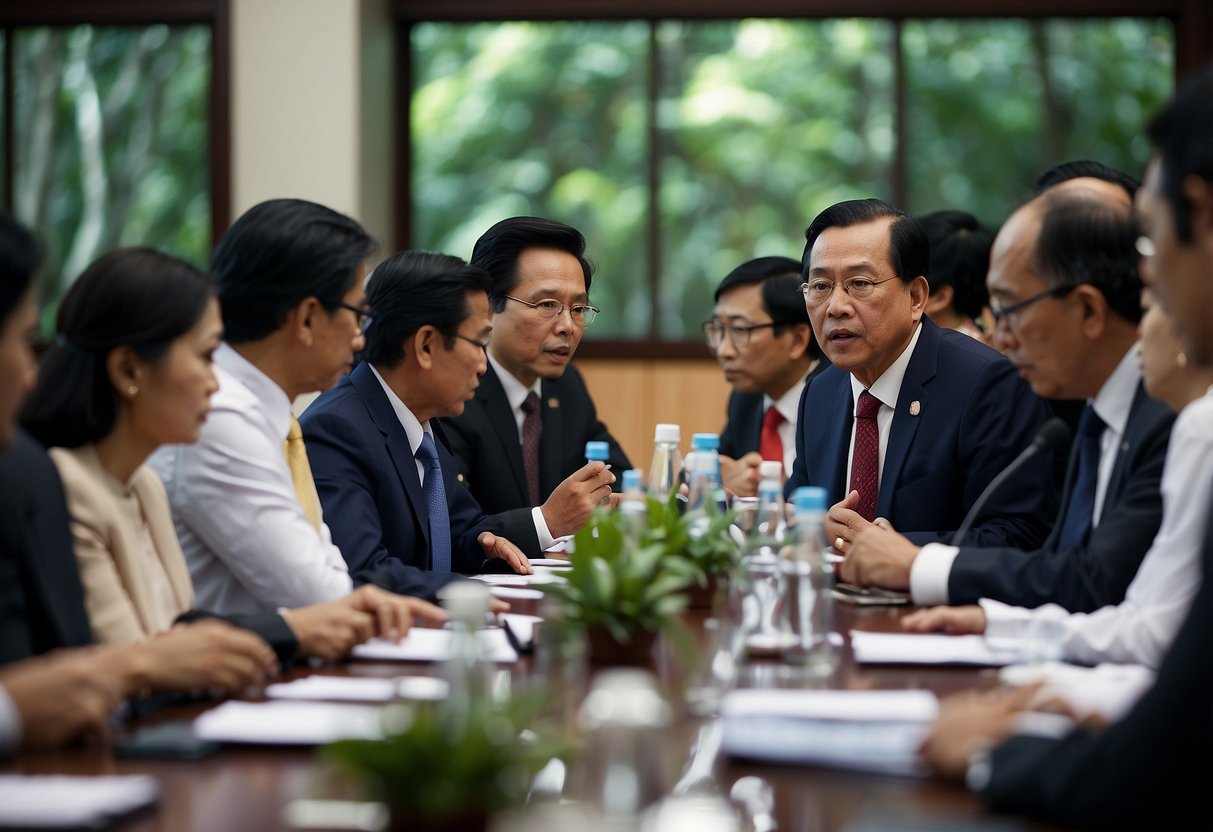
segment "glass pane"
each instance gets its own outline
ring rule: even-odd
[[[967,21],[943,20],[909,21],[904,24],[903,45],[906,70],[906,147],[910,210],[917,213],[954,208],[969,210],[994,228],[1001,223],[1046,168],[1069,159],[1090,158],[1140,176],[1148,150],[1140,136],[1148,114],[1169,97],[1173,82],[1173,36],[1168,21],[1111,19],[1103,20],[1030,22],[1019,20]]]
[[[68,28],[22,28],[14,33],[14,214],[37,230],[45,244],[47,261],[39,287],[44,332],[52,331],[57,299],[69,283],[99,254],[120,245],[148,244],[205,266],[211,245],[208,136],[211,32],[208,26],[97,27],[85,25]]]
[[[643,337],[649,330],[649,313],[644,242],[647,236],[646,109],[648,26],[643,23],[516,23],[498,24],[420,24],[411,30],[415,84],[411,102],[413,217],[412,246],[469,257],[476,238],[494,222],[511,215],[530,214],[551,217],[579,228],[588,240],[588,254],[598,267],[590,297],[603,310],[587,333],[592,337]]]
[[[737,264],[756,256],[783,255],[799,259],[803,250],[805,226],[824,208],[843,199],[873,196],[890,198],[890,168],[894,149],[892,27],[887,21],[843,20],[822,21],[754,20],[698,23],[668,22],[659,25],[663,79],[659,115],[662,145],[660,194],[662,247],[659,336],[669,340],[696,339],[700,322],[710,316],[714,286]]]

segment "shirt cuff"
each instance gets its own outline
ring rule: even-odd
[[[22,740],[22,721],[20,712],[2,684],[0,684],[0,756],[13,752],[20,744]]]
[[[557,542],[551,534],[541,510],[541,507],[535,506],[532,510],[532,517],[538,539],[540,551],[544,551],[552,547]]]
[[[910,573],[910,589],[913,602],[920,606],[948,605],[948,580],[953,562],[959,551],[958,547],[935,543],[923,545],[912,565]]]
[[[970,757],[965,776],[965,783],[970,792],[981,793],[986,788],[992,776],[992,762],[989,747],[983,747],[978,750]]]
[[[1014,607],[992,599],[982,598],[978,602],[984,612],[986,620],[985,638],[990,641],[1009,640],[1017,640],[1025,637],[1029,628],[1030,620],[1030,612],[1024,608]]]

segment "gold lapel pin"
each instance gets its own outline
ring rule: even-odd
[[[909,414],[912,416],[918,416],[921,410],[921,406],[919,401],[915,400],[910,403],[909,410]]]
[[[550,409],[554,409],[559,407],[560,405],[559,399],[555,397],[550,397],[547,401],[547,407]]]

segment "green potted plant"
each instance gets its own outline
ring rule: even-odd
[[[646,539],[662,546],[666,556],[682,558],[694,566],[694,579],[687,589],[690,606],[700,608],[708,607],[716,591],[719,580],[730,573],[739,561],[742,549],[731,531],[736,512],[720,509],[712,502],[705,503],[702,509],[685,512],[680,511],[676,496],[672,496],[666,503],[652,498],[648,502]]]
[[[665,545],[647,528],[629,528],[630,519],[623,513],[597,509],[581,531],[574,537],[567,582],[545,586],[545,591],[561,601],[567,623],[584,626],[592,662],[612,664],[642,662],[649,658],[655,638],[687,604],[682,590],[695,580],[696,566],[683,557],[669,554]]]

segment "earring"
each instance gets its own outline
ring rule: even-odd
[[[1188,364],[1188,361],[1185,353],[1181,351],[1176,354],[1176,365],[1180,368],[1186,368]]]
[[[138,394],[138,387],[132,384],[128,387],[127,392],[128,397],[133,398]]]

